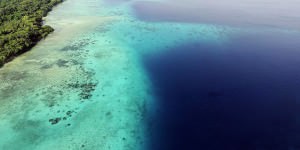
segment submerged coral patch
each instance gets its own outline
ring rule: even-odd
[[[82,39],[78,41],[76,41],[76,42],[66,46],[61,49],[61,51],[76,51],[81,50],[86,46],[94,42],[90,39]]]
[[[69,61],[61,59],[60,59],[56,62],[57,66],[62,67],[68,67],[69,65],[68,66]]]
[[[49,118],[49,122],[53,125],[54,125],[60,122],[61,121],[61,117],[56,117],[58,118],[50,119]]]

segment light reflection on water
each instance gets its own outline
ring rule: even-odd
[[[179,22],[202,23],[223,24],[227,25],[250,26],[266,26],[290,28],[295,29],[299,29],[300,25],[300,1],[296,0],[284,0],[286,1],[278,0],[226,0],[222,1],[212,0],[188,0],[184,1],[178,0],[166,0],[162,1],[138,1],[133,4],[134,9],[138,18],[148,21],[164,21]]]

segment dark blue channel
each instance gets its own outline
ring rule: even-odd
[[[154,89],[157,99],[158,110],[153,117],[149,117],[147,123],[151,124],[150,131],[151,138],[149,146],[150,150],[300,150],[300,37],[292,34],[260,33],[262,34],[248,34],[232,36],[230,41],[220,45],[200,42],[186,43],[166,49],[161,53],[144,56],[143,62],[154,85]]]

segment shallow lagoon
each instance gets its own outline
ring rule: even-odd
[[[52,11],[45,22],[57,29],[48,38],[41,42],[32,50],[4,66],[0,71],[0,113],[0,149],[62,149],[102,149],[129,149],[228,149],[232,150],[247,149],[299,149],[299,76],[300,71],[298,58],[300,45],[299,26],[297,15],[297,1],[290,0],[289,13],[286,5],[279,5],[275,2],[266,2],[262,6],[260,2],[246,1],[240,4],[232,0],[225,4],[201,1],[190,1],[184,4],[176,0],[172,1],[76,0],[67,0]],[[201,8],[203,3],[208,8],[221,10],[216,13]],[[231,11],[227,11],[229,4],[233,4]],[[263,11],[252,11],[262,7],[267,9],[258,9]],[[241,14],[235,18],[233,14]],[[190,11],[177,11],[173,9]]]

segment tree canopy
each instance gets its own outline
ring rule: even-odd
[[[28,50],[36,44],[40,40],[46,36],[54,30],[49,26],[42,24],[42,18],[47,15],[48,12],[57,4],[64,0],[0,0],[0,66],[4,64],[5,62],[18,55]]]

